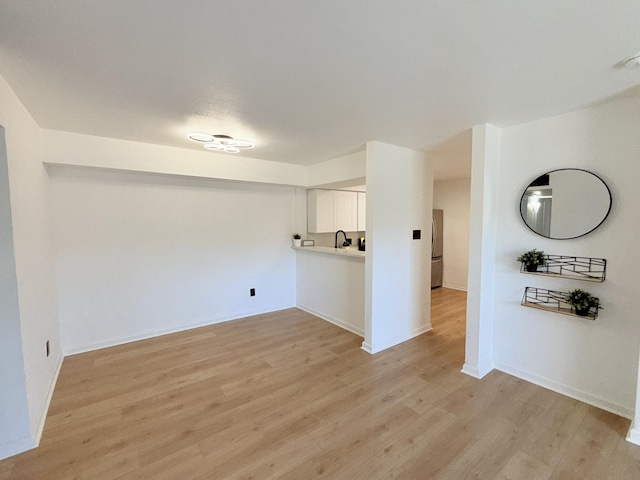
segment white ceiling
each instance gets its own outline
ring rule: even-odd
[[[0,71],[41,127],[138,141],[201,149],[184,138],[189,131],[220,133],[256,141],[251,157],[308,165],[353,152],[372,139],[415,149],[428,149],[483,121],[505,126],[580,108],[640,83],[640,72],[618,68],[619,61],[640,51],[640,3],[636,0],[585,1],[581,0],[487,1],[275,0],[198,1],[192,0],[0,0]]]

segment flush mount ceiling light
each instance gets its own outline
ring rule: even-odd
[[[214,139],[213,135],[201,133],[189,133],[188,138],[194,141],[201,142],[212,142]]]
[[[627,68],[637,68],[640,64],[640,54],[638,54],[624,61],[624,67]]]
[[[234,147],[222,145],[215,143],[209,143],[204,145],[205,148],[214,151],[219,151],[229,153],[238,153],[240,150],[236,147]]]
[[[203,144],[206,149],[214,151],[229,153],[239,153],[243,149],[253,148],[255,146],[252,142],[245,140],[237,140],[227,135],[218,134],[214,135],[202,133],[191,133],[187,137],[192,140]]]

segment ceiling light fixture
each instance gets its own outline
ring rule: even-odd
[[[214,139],[213,135],[201,133],[190,133],[188,136],[189,139],[194,141],[201,142],[212,142]]]
[[[215,143],[208,143],[204,145],[205,148],[210,150],[215,151],[230,153],[237,153],[241,151],[236,147],[222,145]]]
[[[624,61],[624,67],[627,68],[635,68],[639,66],[640,66],[640,54],[638,54]]]
[[[187,137],[192,140],[203,144],[203,145],[207,150],[229,153],[239,153],[243,149],[253,148],[255,146],[252,142],[245,140],[237,140],[227,135],[217,134],[214,135],[201,133],[191,133]]]

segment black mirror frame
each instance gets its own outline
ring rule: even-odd
[[[570,170],[575,171],[579,171],[591,174],[600,180],[605,187],[609,197],[609,208],[601,221],[594,227],[590,230],[582,234],[573,237],[561,238],[549,237],[541,234],[531,228],[522,214],[522,202],[527,190],[531,185],[532,181],[526,186],[521,196],[518,207],[521,219],[528,229],[529,228],[535,234],[547,239],[556,240],[570,240],[582,237],[592,232],[601,226],[603,222],[607,219],[611,211],[613,204],[613,200],[610,188],[604,180],[598,175],[588,170],[576,168],[562,168],[545,172],[537,176],[532,180],[534,181],[542,176],[551,174],[551,173]]]

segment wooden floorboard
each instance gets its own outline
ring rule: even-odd
[[[480,381],[459,372],[464,360],[465,292],[439,288],[432,293],[433,331],[373,356],[359,349],[363,339],[302,311],[290,309],[68,357],[64,362],[48,415],[40,447],[0,462],[0,480],[257,479],[485,479],[640,480],[640,448],[623,440],[630,421],[495,370]]]

